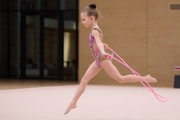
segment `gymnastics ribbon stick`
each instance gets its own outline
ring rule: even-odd
[[[109,55],[111,56],[107,56],[111,58],[112,58],[126,67],[130,69],[133,74],[138,76],[142,78],[141,79],[147,84],[147,86],[141,81],[140,81],[143,86],[153,93],[156,98],[160,101],[163,102],[167,102],[168,100],[168,99],[156,93],[155,92],[147,81],[139,74],[128,65],[117,53],[110,48],[111,47],[106,46],[109,50],[117,56],[120,60],[119,60],[113,56]],[[161,98],[165,99],[163,100],[159,99]]]

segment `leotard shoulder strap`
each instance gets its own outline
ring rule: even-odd
[[[91,32],[91,35],[93,30],[98,30],[102,38],[103,36],[103,34],[100,28],[93,28]]]

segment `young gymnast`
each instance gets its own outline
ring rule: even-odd
[[[113,64],[110,58],[107,57],[111,55],[105,51],[105,49],[107,46],[107,44],[104,44],[103,41],[103,36],[102,31],[98,25],[97,20],[98,22],[98,12],[96,9],[96,4],[90,4],[90,5],[84,8],[81,13],[81,17],[82,23],[86,28],[90,28],[91,29],[90,33],[89,38],[90,49],[95,60],[89,67],[82,78],[79,86],[72,100],[66,110],[64,114],[66,114],[72,109],[77,107],[76,105],[78,100],[82,94],[85,90],[86,86],[91,79],[102,69],[104,69],[106,73],[112,77],[115,80],[120,83],[133,82],[138,82],[142,81],[142,78],[138,76],[134,75],[124,75],[126,76],[121,75],[117,69]],[[149,75],[142,77],[148,82],[157,82],[157,80]]]

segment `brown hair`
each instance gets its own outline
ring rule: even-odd
[[[82,10],[82,14],[83,12],[87,12],[87,15],[90,16],[94,16],[97,21],[99,16],[98,15],[98,11],[96,9],[96,4],[92,3],[93,4],[88,4],[90,5],[86,7]]]

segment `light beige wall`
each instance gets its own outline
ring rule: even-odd
[[[180,65],[180,43],[179,45],[180,37],[180,10],[170,10],[170,4],[180,4],[180,0],[149,0],[148,5],[148,35],[147,33],[148,39],[148,62],[147,66],[148,68],[148,72],[151,73],[159,79],[159,81],[156,85],[163,86],[171,86],[171,88],[174,84],[174,74],[173,67],[176,65]]]
[[[173,67],[180,64],[180,46],[179,42],[180,36],[180,11],[174,11],[170,10],[170,4],[180,3],[180,1],[176,0],[151,0],[147,1],[143,0],[110,0],[95,0],[97,6],[103,16],[99,21],[99,24],[104,34],[104,39],[107,44],[111,47],[135,70],[142,75],[150,74],[158,79],[158,83],[151,85],[156,86],[169,87],[173,87],[174,79],[174,74]],[[84,74],[88,67],[93,61],[93,58],[91,54],[89,49],[88,40],[89,30],[82,26],[80,20],[79,45],[79,81]],[[90,81],[90,84],[108,84],[119,85],[111,78],[102,70],[101,72]],[[113,62],[123,76],[131,72],[126,68],[115,61]],[[81,10],[90,3],[86,0],[80,0],[80,10]],[[123,85],[141,85],[138,83],[129,83]]]

